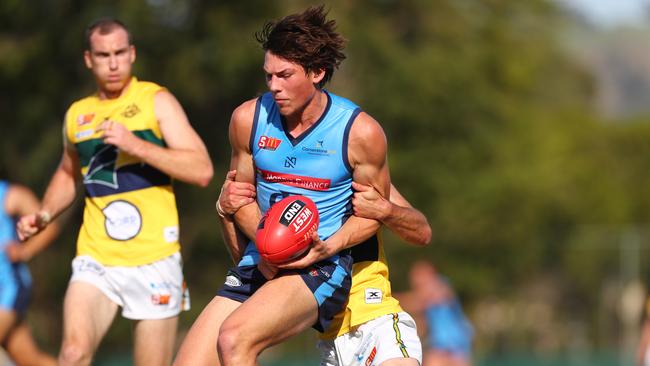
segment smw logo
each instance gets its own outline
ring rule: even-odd
[[[277,138],[265,136],[261,136],[258,142],[258,148],[274,151],[278,148],[281,142],[281,140],[277,139]]]

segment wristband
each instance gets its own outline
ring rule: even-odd
[[[226,214],[224,210],[222,208],[220,204],[220,199],[218,199],[216,205],[216,209],[217,213],[221,218],[225,218],[228,214]]]
[[[46,226],[50,223],[51,219],[51,216],[49,212],[45,211],[40,211],[37,215],[36,222],[37,220],[37,226],[41,227],[42,228]]]

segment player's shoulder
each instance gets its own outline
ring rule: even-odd
[[[99,99],[97,93],[92,93],[94,94],[87,95],[77,99],[71,103],[68,109],[68,111],[72,111],[84,108],[85,107],[95,104]]]
[[[166,88],[157,83],[150,81],[146,81],[140,80],[134,77],[133,76],[132,84],[133,82],[134,86],[145,91],[149,91],[150,90],[154,92],[161,90],[166,90]]]
[[[233,110],[231,119],[231,123],[240,125],[243,124],[252,124],[257,104],[258,98],[254,98],[246,101],[241,104]]]
[[[351,111],[356,111],[360,112],[361,108],[357,104],[350,100],[344,97],[335,94],[328,91],[326,91],[331,101],[331,106],[335,108],[348,110]]]
[[[360,112],[356,117],[351,127],[350,132],[350,138],[360,138],[364,140],[374,140],[378,139],[385,140],[385,136],[384,131],[382,127],[378,121],[366,112]]]

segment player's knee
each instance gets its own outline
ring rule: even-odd
[[[89,365],[92,355],[91,351],[89,347],[81,343],[75,342],[64,342],[60,352],[59,359],[60,365],[64,366],[68,366]]]
[[[232,326],[228,326],[224,324],[220,330],[217,343],[217,347],[220,357],[225,360],[233,360],[237,359],[241,356],[248,354],[252,351],[252,345],[250,344],[250,340],[238,327]]]
[[[231,358],[235,356],[239,348],[243,347],[239,343],[240,333],[235,329],[223,329],[223,326],[219,334],[217,342],[217,349],[219,354],[221,358],[226,359]]]

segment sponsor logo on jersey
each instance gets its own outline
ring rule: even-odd
[[[182,290],[181,309],[185,311],[189,311],[191,307],[190,300],[189,290],[187,286],[185,281],[183,281],[182,286]]]
[[[93,135],[94,134],[94,130],[90,129],[91,130],[83,130],[76,133],[75,134],[75,139],[80,140]]]
[[[284,167],[287,168],[295,168],[295,166],[297,162],[297,158],[295,157],[287,157],[285,158]]]
[[[377,351],[375,345],[377,342],[377,335],[371,333],[369,334],[363,333],[363,340],[361,344],[355,353],[357,362],[356,365],[360,365],[362,360],[368,355],[367,359],[372,357],[374,360],[374,355],[371,355],[373,350]],[[367,351],[372,347],[370,354]]]
[[[155,294],[151,296],[151,300],[154,305],[167,305],[169,304],[171,295],[167,294]]]
[[[302,176],[268,171],[262,169],[258,169],[258,172],[264,180],[270,183],[277,183],[295,187],[318,191],[327,191],[331,185],[331,180],[313,177]]]
[[[373,347],[373,348],[370,354],[366,360],[365,365],[366,366],[367,366],[371,365],[376,355],[377,351],[376,347]]]
[[[327,278],[331,278],[331,272],[328,271],[322,268],[321,267],[320,271],[323,276]]]
[[[304,146],[302,147],[302,151],[312,155],[332,155],[336,154],[336,150],[328,149],[324,148],[323,143],[324,145],[324,140],[317,140],[313,147]]]
[[[122,111],[121,115],[126,118],[131,118],[140,113],[140,111],[139,107],[135,104],[130,104],[132,105],[127,106],[123,112]]]
[[[278,148],[281,143],[281,140],[273,137],[263,136],[261,136],[258,142],[258,147],[262,149],[271,150],[269,151],[274,151]]]
[[[105,270],[103,266],[91,260],[88,260],[81,258],[78,261],[76,260],[73,261],[73,265],[75,266],[75,271],[82,272],[91,272],[101,276],[104,276]]]
[[[238,287],[242,286],[242,283],[238,276],[233,272],[229,271],[226,278],[225,282],[225,286],[226,285],[230,287]]]
[[[140,232],[142,225],[142,218],[140,212],[136,206],[131,203],[124,200],[117,200],[109,203],[102,211],[105,217],[105,222],[104,222],[106,233],[112,239],[120,241],[124,241],[132,239]]]
[[[382,299],[382,292],[380,289],[374,288],[366,288],[365,291],[365,302],[368,304],[374,304],[381,303]]]
[[[163,228],[163,236],[166,242],[171,243],[178,241],[179,235],[179,230],[178,226],[168,226]]]
[[[78,126],[82,126],[88,124],[92,122],[95,116],[95,113],[91,113],[89,114],[83,114],[78,116],[77,119],[77,124]]]

